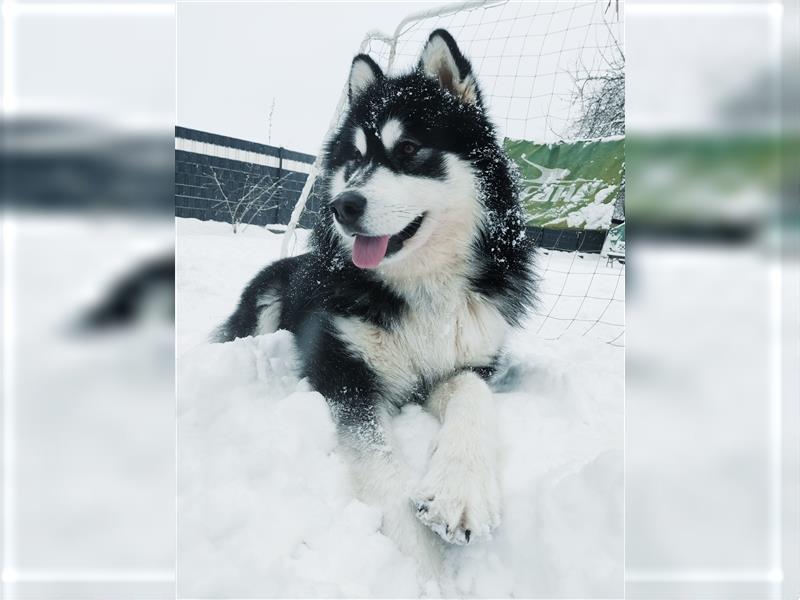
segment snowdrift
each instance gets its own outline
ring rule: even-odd
[[[293,337],[285,331],[220,345],[207,344],[204,337],[231,310],[245,281],[279,253],[280,236],[255,227],[234,236],[225,224],[178,219],[178,597],[211,598],[234,597],[621,597],[623,573],[623,349],[581,336],[548,342],[523,329],[510,341],[510,365],[494,386],[502,446],[503,522],[491,541],[448,549],[445,573],[439,581],[418,581],[413,562],[380,532],[381,513],[355,499],[325,400],[296,376]],[[413,469],[421,475],[439,423],[417,406],[408,406],[393,422],[402,453]]]

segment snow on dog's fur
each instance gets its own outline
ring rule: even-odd
[[[363,500],[383,506],[385,532],[434,572],[441,549],[430,532],[453,544],[465,544],[489,535],[500,522],[500,500],[497,480],[495,426],[492,396],[486,382],[495,369],[509,328],[517,326],[534,297],[531,253],[510,163],[498,143],[469,63],[446,30],[433,31],[413,72],[388,78],[366,54],[353,59],[349,83],[349,110],[326,148],[320,189],[326,209],[315,229],[310,253],[276,262],[259,273],[244,290],[238,308],[216,333],[220,341],[283,329],[294,332],[305,377],[329,402],[345,446],[351,452],[354,481]],[[395,452],[385,422],[399,407],[411,401],[421,403],[443,423],[423,481],[414,482]]]

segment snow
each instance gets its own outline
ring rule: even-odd
[[[494,390],[502,442],[501,479],[504,501],[503,522],[491,541],[447,549],[445,571],[438,581],[418,579],[414,563],[380,532],[381,511],[360,502],[353,494],[325,400],[297,375],[292,335],[284,331],[221,345],[208,344],[205,336],[231,311],[244,284],[259,269],[278,256],[282,236],[253,226],[234,236],[227,224],[177,219],[178,474],[178,595],[184,597],[621,597],[623,574],[622,499],[623,349],[567,330],[555,341],[536,335],[532,326],[511,339],[511,366]],[[439,423],[418,406],[407,406],[392,423],[404,457],[415,472],[421,475]],[[558,257],[570,265],[573,257]]]

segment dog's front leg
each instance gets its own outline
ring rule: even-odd
[[[429,410],[441,420],[442,426],[425,475],[412,500],[418,518],[446,541],[457,544],[465,544],[480,536],[487,536],[500,522],[500,498],[497,470],[496,420],[491,392],[485,382],[474,372],[466,371],[456,375],[433,390],[427,404]]]
[[[348,452],[351,473],[357,497],[367,504],[378,507],[383,511],[381,532],[394,541],[403,553],[416,559],[422,576],[435,576],[441,568],[442,548],[430,531],[420,525],[408,500],[413,479],[406,463],[397,455],[391,436],[387,414],[379,410],[363,420],[338,426],[343,447]]]

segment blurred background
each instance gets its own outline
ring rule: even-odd
[[[663,2],[630,0],[625,4],[627,237],[626,386],[626,594],[631,598],[797,598],[800,594],[800,439],[799,255],[800,63],[797,2]],[[152,2],[3,0],[1,85],[2,313],[2,590],[6,598],[166,598],[174,596],[174,455],[173,229],[176,140],[176,20],[196,2]],[[430,5],[393,2],[373,27],[390,30],[402,16]],[[320,95],[332,104],[317,119],[322,137],[340,88],[333,78]],[[227,134],[269,143],[266,122]],[[283,104],[276,105],[275,137],[294,129]],[[230,84],[220,84],[220,102],[231,104]],[[316,58],[299,52],[289,59],[308,66]],[[313,140],[292,142],[303,152],[314,152]],[[192,97],[179,115],[191,125]],[[599,0],[601,10],[616,10],[617,0]],[[312,19],[319,6],[308,4],[303,18]],[[213,65],[206,77],[216,78],[225,65]],[[257,26],[246,36],[258,39]]]
[[[684,4],[629,2],[627,8],[627,76],[628,252],[626,390],[626,583],[629,598],[797,598],[800,558],[798,551],[798,230],[798,15],[796,2],[699,2]]]
[[[4,598],[168,598],[173,596],[174,527],[174,488],[173,167],[175,6],[171,3],[2,2],[2,192],[2,371],[3,464],[2,577]]]

